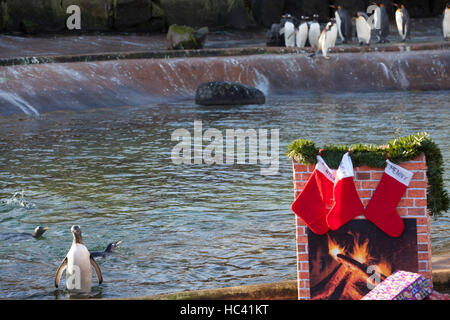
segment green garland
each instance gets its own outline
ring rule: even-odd
[[[354,167],[365,165],[377,168],[384,168],[386,164],[386,156],[389,152],[389,158],[393,163],[400,163],[414,159],[422,153],[424,153],[426,158],[428,183],[429,186],[427,191],[428,207],[430,214],[436,216],[449,209],[449,199],[448,194],[443,185],[443,158],[440,149],[431,139],[428,133],[417,133],[412,135],[392,140],[386,145],[367,145],[357,144],[348,146],[346,145],[327,145],[323,147],[322,156],[327,163],[332,168],[338,168],[343,154],[349,150],[352,150],[351,156]],[[320,149],[315,146],[314,142],[304,139],[299,139],[292,142],[289,146],[287,156],[302,164],[317,163],[316,157]]]

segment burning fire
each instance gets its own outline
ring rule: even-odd
[[[345,252],[345,247],[341,247],[338,243],[331,239],[329,235],[328,236],[328,242],[329,254],[336,260],[338,260],[338,254],[341,254]]]
[[[367,287],[368,283],[375,285],[372,268],[374,267],[382,282],[391,272],[391,265],[383,259],[376,264],[377,259],[370,255],[369,239],[361,240],[359,234],[350,233],[353,237],[353,245],[349,247],[340,244],[328,234],[328,253],[333,258],[336,263],[329,275],[322,279],[326,279],[317,284],[317,292],[314,299],[350,299],[355,300],[359,299],[371,289]]]
[[[373,257],[370,256],[368,248],[369,243],[369,239],[366,239],[361,245],[359,242],[359,237],[358,235],[354,235],[354,244],[353,251],[350,255],[350,257],[362,264],[368,264],[369,261],[373,260]]]

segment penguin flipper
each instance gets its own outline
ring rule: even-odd
[[[99,266],[98,265],[95,261],[93,256],[91,254],[90,256],[90,262],[91,264],[94,268],[98,278],[99,284],[101,284],[103,282],[102,273]]]
[[[61,263],[56,273],[55,278],[54,284],[56,288],[58,288],[60,280],[61,277],[63,272],[67,267],[67,257],[65,257],[65,258]]]

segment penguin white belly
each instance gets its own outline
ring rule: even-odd
[[[397,10],[395,14],[395,18],[397,27],[399,34],[402,38],[402,40],[405,36],[405,32],[403,29],[403,15],[401,11],[399,10]]]
[[[328,47],[330,48],[335,47],[335,45],[337,38],[338,33],[338,29],[336,25],[337,24],[333,24],[330,31],[329,30],[330,35],[329,37],[327,36],[329,42]]]
[[[443,32],[444,38],[450,38],[450,9],[446,8],[444,13],[443,26]]]
[[[319,23],[312,23],[309,29],[309,31],[308,36],[311,47],[313,47],[317,48],[318,47],[318,43],[321,32]]]
[[[299,27],[297,32],[296,45],[297,47],[301,48],[305,47],[306,42],[308,37],[308,27],[307,23],[302,23]]]
[[[339,37],[340,37],[343,42],[344,40],[344,38],[342,34],[341,25],[341,21],[340,17],[337,10],[336,12],[335,10],[335,15],[336,23],[339,35]]]
[[[286,22],[284,28],[285,43],[286,47],[295,47],[295,42],[296,38],[295,33],[295,28],[294,24],[290,22]]]
[[[380,9],[378,6],[375,10],[374,15],[374,28],[377,29],[381,29]]]
[[[87,248],[83,244],[77,243],[72,246],[67,255],[66,285],[67,289],[72,291],[79,292],[90,292],[92,284],[92,273],[90,259],[90,254]]]
[[[360,16],[356,20],[356,28],[358,39],[359,42],[369,44],[371,35],[371,28],[367,21],[366,22],[365,18]]]

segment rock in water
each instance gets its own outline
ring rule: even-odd
[[[200,105],[234,105],[257,104],[265,104],[265,96],[260,90],[240,83],[220,81],[209,82],[200,84],[196,92],[195,102]]]
[[[169,50],[184,49],[184,50],[191,49],[202,49],[208,32],[209,31],[207,27],[199,28],[201,29],[195,30],[188,26],[170,25],[167,35],[167,42]]]

